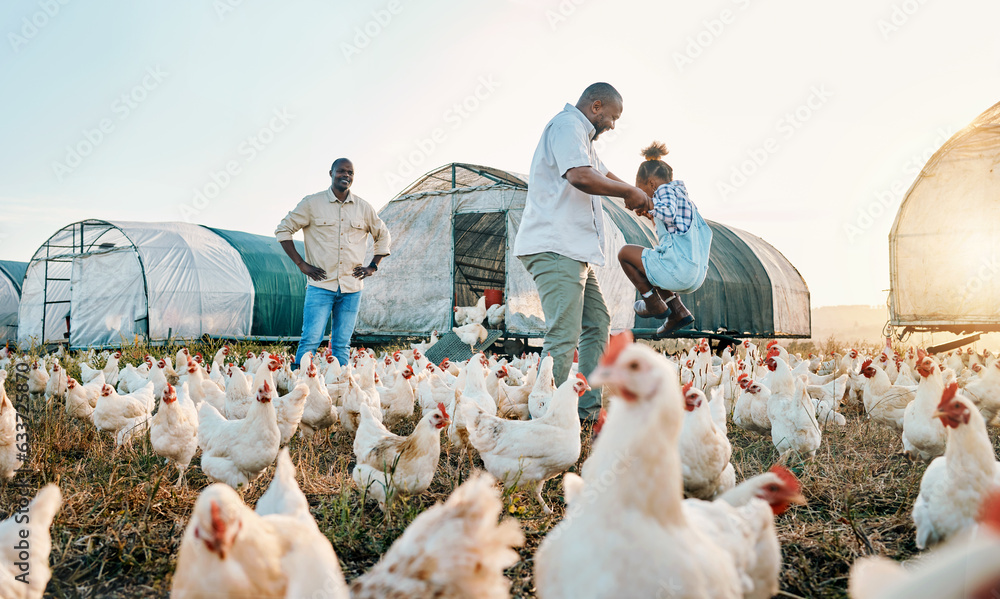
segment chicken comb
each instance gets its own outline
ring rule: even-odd
[[[769,349],[778,344],[777,340],[772,340],[767,343],[766,348]]]
[[[607,347],[600,361],[601,365],[610,366],[616,362],[621,352],[627,347],[633,343],[634,339],[630,330],[625,330],[610,337]]]
[[[944,389],[939,407],[944,405],[954,399],[957,393],[958,387],[958,382],[953,382]]]
[[[438,409],[445,418],[450,418],[446,410],[445,406],[442,402],[438,402],[437,407]]]
[[[870,359],[866,359],[863,363],[861,369],[863,371],[871,366],[872,362],[872,360]]]
[[[1000,489],[995,489],[987,495],[981,503],[977,518],[979,523],[993,530],[994,533],[1000,534]]]
[[[592,431],[592,435],[596,437],[601,431],[606,421],[607,417],[607,413],[606,409],[602,407],[600,411],[596,422],[593,427]]]
[[[214,539],[221,539],[224,535],[227,527],[222,517],[220,505],[216,501],[212,501],[210,505],[211,515],[211,526]]]
[[[693,379],[692,381],[688,381],[682,388],[682,394],[686,396],[691,389],[693,385]]]
[[[747,373],[743,373],[741,374],[740,374],[737,380],[740,381],[741,381],[744,379],[749,377],[749,374]]]
[[[787,468],[779,464],[775,464],[770,468],[770,472],[778,476],[790,491],[797,493],[801,491],[801,483],[793,473]]]
[[[922,348],[918,348],[917,350],[917,354],[918,360],[922,360],[923,358],[927,356],[927,352],[923,349]]]

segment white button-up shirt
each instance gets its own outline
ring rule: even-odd
[[[566,180],[565,174],[570,168],[591,166],[606,175],[608,170],[598,157],[593,146],[593,139],[596,129],[581,111],[569,104],[546,125],[534,154],[529,175],[529,184],[524,212],[514,245],[514,256],[524,256],[546,252],[553,252],[583,262],[603,267],[607,261],[604,252],[605,231],[604,216],[600,196],[591,195],[577,189]]]

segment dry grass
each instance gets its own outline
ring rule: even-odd
[[[197,493],[209,484],[195,457],[184,488],[175,488],[176,471],[154,455],[147,441],[116,452],[113,439],[83,422],[68,420],[61,405],[46,406],[40,398],[31,403],[31,489],[55,481],[63,490],[64,504],[53,525],[52,577],[47,597],[167,597],[180,540]],[[810,505],[793,509],[777,520],[785,558],[781,589],[790,596],[817,598],[845,597],[849,567],[860,554],[879,553],[902,560],[916,553],[910,512],[925,467],[902,458],[900,438],[889,429],[861,421],[859,414],[848,414],[848,427],[826,431],[818,456],[795,466]],[[428,494],[399,501],[383,516],[371,500],[365,505],[349,474],[353,464],[351,434],[338,430],[311,442],[296,438],[290,443],[291,455],[316,520],[337,551],[348,580],[367,570],[423,509],[443,499],[471,473],[468,463],[460,463],[457,452],[443,452],[439,470]],[[514,597],[534,597],[532,557],[543,537],[560,519],[565,508],[558,478],[547,483],[544,496],[556,514],[547,517],[527,494],[504,494],[505,509],[519,519],[528,541],[520,551],[522,560],[508,571]],[[765,471],[777,457],[769,439],[732,428],[733,458],[740,479]],[[0,483],[0,519],[7,516],[21,489]],[[272,468],[243,492],[247,503],[253,505],[271,480]],[[128,347],[125,358],[135,362],[147,353],[145,347]],[[590,430],[584,430],[584,457],[589,454]],[[209,361],[217,346],[201,346]],[[14,399],[13,376],[8,379],[8,393]],[[400,432],[411,430],[416,420],[409,420]],[[259,347],[240,346],[240,353]]]

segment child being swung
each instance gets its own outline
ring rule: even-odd
[[[673,180],[672,168],[660,159],[668,153],[664,143],[654,142],[641,152],[646,160],[639,166],[635,184],[652,198],[645,209],[636,211],[638,215],[651,217],[656,227],[658,245],[651,249],[636,245],[624,245],[618,255],[623,270],[643,298],[635,303],[634,309],[639,317],[666,318],[656,333],[656,337],[663,337],[692,323],[694,319],[690,312],[680,301],[677,293],[690,293],[698,289],[704,281],[707,273],[712,237],[711,230],[689,198],[683,182]]]

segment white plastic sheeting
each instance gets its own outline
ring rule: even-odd
[[[20,305],[18,339],[21,344],[42,341],[44,316],[44,342],[66,341],[66,316],[70,316],[70,341],[73,346],[116,344],[139,333],[154,341],[174,337],[196,337],[206,334],[237,337],[248,337],[251,327],[254,290],[250,274],[237,251],[218,235],[198,225],[182,223],[113,222],[89,220],[66,226],[51,237],[35,254],[28,266]]]
[[[451,251],[452,227],[451,214],[452,196],[439,194],[420,198],[412,197],[392,201],[381,210],[380,216],[389,228],[392,241],[391,255],[380,264],[378,274],[365,280],[356,333],[379,333],[390,331],[396,334],[426,334],[433,330],[450,331],[453,287],[452,280],[454,257]]]
[[[251,328],[254,289],[250,274],[237,251],[218,235],[200,226],[186,223],[137,223],[121,222],[115,224],[124,230],[140,253],[144,268],[149,304],[149,338],[166,339],[169,333],[174,337],[196,337],[206,334],[236,337],[248,336]]]
[[[13,284],[7,277],[0,273],[0,344],[10,341],[16,341],[19,298],[16,288]]]
[[[523,213],[526,191],[503,183],[443,191],[438,189],[447,177],[426,178],[436,184],[429,193],[417,187],[417,192],[391,200],[379,213],[392,235],[392,255],[383,262],[377,275],[366,281],[356,331],[360,334],[396,335],[412,334],[425,335],[433,331],[451,331],[455,290],[452,218],[454,214],[506,212],[506,253],[504,298],[507,305],[506,330],[511,334],[538,337],[545,335],[544,315],[533,279],[517,258],[512,255],[512,248]],[[632,309],[636,292],[618,265],[616,255],[626,239],[607,214],[605,220],[607,231],[605,253],[609,258],[607,267],[595,269],[612,319],[612,330],[631,328],[635,317]]]
[[[145,319],[147,310],[142,271],[134,251],[131,247],[123,247],[114,251],[80,255],[73,260],[70,297],[71,345],[110,345],[132,340],[136,334],[145,334]]]
[[[996,104],[944,144],[928,161],[903,200],[890,234],[891,321],[894,326],[931,327],[967,327],[970,331],[1000,326],[1000,104]]]

